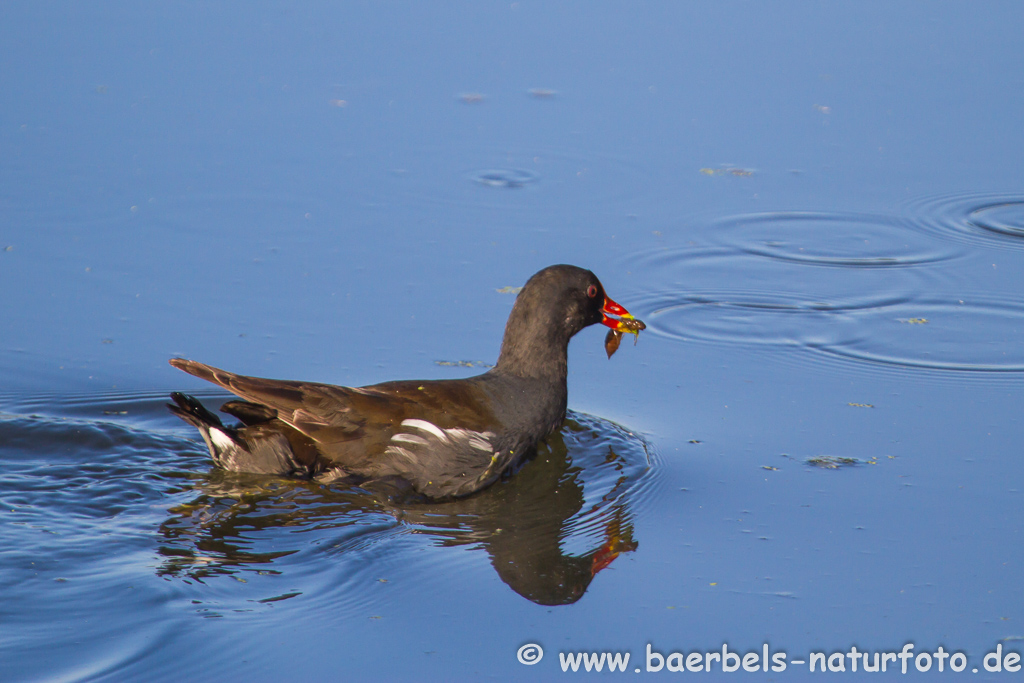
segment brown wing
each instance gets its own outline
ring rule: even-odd
[[[331,443],[361,438],[366,418],[353,412],[350,398],[358,392],[342,387],[295,381],[266,379],[240,375],[194,361],[182,359],[170,359],[171,365],[197,377],[218,385],[245,399],[262,405],[275,411],[279,419],[317,441]]]
[[[170,359],[171,365],[197,377],[218,385],[243,398],[275,410],[278,418],[318,442],[327,445],[363,438],[366,428],[377,432],[390,425],[396,427],[406,418],[431,418],[443,427],[460,427],[482,431],[494,430],[497,425],[491,411],[484,409],[483,397],[477,389],[467,384],[442,381],[394,382],[363,388],[353,388],[298,381],[265,379],[236,374],[194,361],[183,359]],[[451,424],[441,424],[441,417]]]
[[[368,477],[400,476],[411,482],[418,491],[434,498],[465,495],[493,481],[509,463],[535,445],[536,439],[529,435],[526,442],[507,440],[503,426],[490,409],[487,390],[479,379],[390,382],[362,388],[353,388],[306,382],[266,379],[239,375],[193,361],[172,358],[172,366],[220,386],[241,397],[276,413],[276,417],[311,439],[322,455],[348,472]],[[254,408],[245,407],[247,417]]]

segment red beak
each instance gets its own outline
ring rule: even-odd
[[[602,309],[602,324],[614,330],[621,332],[634,332],[636,329],[636,324],[630,325],[623,322],[623,320],[634,320],[634,316],[632,315],[622,306],[606,296],[604,302]],[[610,315],[618,316],[622,319],[616,319],[608,317]]]

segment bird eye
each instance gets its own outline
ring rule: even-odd
[[[595,285],[591,284],[587,289],[587,293],[588,297],[593,298],[595,297],[597,293],[597,289]]]

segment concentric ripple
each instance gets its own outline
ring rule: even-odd
[[[637,212],[654,192],[659,179],[646,167],[629,158],[588,148],[553,148],[540,146],[476,148],[466,149],[458,146],[430,144],[407,149],[390,162],[392,167],[381,183],[360,188],[359,201],[381,207],[398,203],[406,207],[447,209],[454,206],[492,209],[541,210],[547,223],[561,211],[572,211],[579,206],[598,206],[605,210],[618,213]]]
[[[923,298],[863,298],[855,300],[822,302],[782,293],[735,292],[709,295],[663,298],[647,318],[652,332],[675,339],[758,345],[801,347],[830,357],[907,368],[975,372],[1024,372],[1024,303],[983,297],[959,299]]]
[[[906,301],[850,313],[851,325],[833,335],[833,341],[821,342],[808,341],[808,345],[818,351],[851,359],[888,365],[943,370],[978,372],[1024,372],[1024,304],[1016,301],[972,297],[954,300],[932,299]]]
[[[649,329],[658,334],[680,340],[700,340],[721,343],[804,346],[835,338],[835,334],[851,335],[846,329],[856,324],[851,314],[859,311],[872,310],[901,303],[899,298],[882,296],[821,300],[790,292],[773,292],[738,291],[711,294],[667,295],[655,300],[655,309],[645,316]]]
[[[903,219],[881,215],[801,212],[779,212],[728,217],[712,225],[712,238],[721,244],[764,257],[819,266],[877,268],[907,266],[946,260],[956,255],[956,250],[927,236]]]
[[[0,570],[0,583],[4,592],[5,627],[12,636],[0,641],[0,661],[5,662],[5,680],[82,680],[99,678],[143,657],[154,657],[173,629],[166,612],[176,593],[154,583],[150,567],[153,529],[163,515],[162,506],[187,475],[182,469],[191,464],[181,439],[102,421],[0,414],[0,497],[3,521],[0,525],[0,541],[5,555]],[[76,636],[54,649],[54,633],[72,633]]]
[[[1024,238],[1024,199],[1004,202],[997,204],[981,207],[972,211],[970,215],[970,223],[980,228],[1018,238]]]
[[[933,268],[810,268],[800,261],[767,259],[735,248],[686,246],[630,255],[627,260],[642,282],[633,283],[637,293],[626,291],[622,298],[641,301],[636,310],[653,333],[679,340],[698,340],[733,343],[801,345],[810,340],[832,339],[836,328],[849,323],[849,312],[897,304],[940,288]]]
[[[294,480],[211,471],[195,485],[192,500],[175,508],[159,530],[163,537],[159,575],[209,583],[218,577],[244,577],[250,582],[265,574],[288,574],[300,593],[314,593],[325,600],[322,572],[312,570],[327,563],[338,570],[332,581],[331,609],[352,609],[367,596],[352,586],[373,584],[373,575],[380,571],[379,556],[410,552],[436,568],[436,572],[419,567],[419,572],[440,576],[451,572],[452,562],[462,561],[443,551],[424,556],[419,553],[429,545],[484,548],[501,579],[520,595],[540,604],[565,604],[580,599],[596,573],[619,554],[636,548],[632,535],[635,506],[653,481],[652,454],[645,439],[612,423],[582,414],[570,414],[562,431],[551,436],[529,463],[513,476],[468,498],[440,503],[398,501],[351,486],[322,486]],[[310,586],[299,578],[310,572]]]
[[[963,247],[936,242],[939,227],[963,240],[1024,246],[1024,198],[990,195],[934,200],[912,220],[862,214],[780,213],[735,216],[713,222],[689,234],[705,236],[714,246],[692,241],[683,246],[668,246],[625,257],[639,280],[633,284],[643,295],[624,293],[623,299],[646,297],[645,304],[636,307],[653,334],[677,340],[803,349],[802,357],[858,363],[862,368],[883,367],[976,373],[1015,373],[1024,371],[1024,301],[994,293],[964,294],[956,271],[934,265],[967,253]],[[920,214],[942,217],[927,225]]]
[[[926,198],[911,204],[910,211],[914,217],[925,228],[952,239],[991,246],[1024,249],[1024,196],[1004,194],[967,194],[963,195],[948,195]]]
[[[0,643],[0,657],[16,680],[96,678],[156,659],[173,633],[187,630],[195,618],[250,621],[253,613],[282,608],[302,611],[310,621],[343,620],[395,601],[413,600],[433,581],[457,575],[460,585],[493,586],[495,573],[508,588],[536,604],[559,605],[579,601],[599,572],[639,546],[633,527],[638,505],[651,498],[656,456],[642,436],[599,418],[574,413],[518,473],[473,496],[447,503],[398,504],[360,489],[325,486],[283,478],[239,475],[213,469],[204,445],[150,394],[103,394],[90,406],[86,398],[0,397],[0,405],[40,408],[70,407],[78,417],[0,413],[0,540],[6,556],[0,568],[8,630],[17,636]],[[77,634],[55,651],[54,632]]]

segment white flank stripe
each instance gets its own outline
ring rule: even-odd
[[[400,425],[410,427],[432,434],[444,442],[448,443],[448,438],[444,431],[439,428],[435,425],[427,421],[418,419],[406,419]]]
[[[210,439],[215,447],[220,450],[229,450],[235,447],[234,441],[225,433],[221,430],[216,428],[210,428],[209,431]]]
[[[422,437],[410,434],[402,433],[398,433],[391,437],[391,440],[397,442],[401,442],[424,446],[427,445],[427,440]]]
[[[417,462],[416,457],[408,450],[404,448],[397,446],[389,446],[386,450],[387,453],[397,454],[402,456],[412,462]]]
[[[475,437],[471,437],[468,441],[469,445],[474,448],[480,450],[487,452],[491,452],[491,448],[490,443],[480,438]]]

